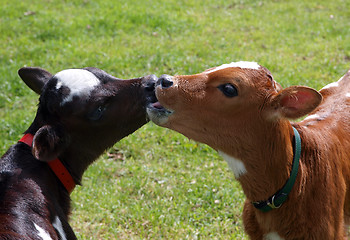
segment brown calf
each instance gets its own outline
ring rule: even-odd
[[[53,76],[48,72],[39,68],[21,68],[18,73],[29,87],[40,95],[40,101],[35,119],[20,142],[12,146],[0,160],[0,239],[17,240],[29,239],[34,240],[66,240],[77,239],[68,222],[68,216],[70,212],[70,201],[69,194],[80,181],[85,170],[103,151],[124,137],[130,134],[147,122],[146,111],[146,104],[154,98],[154,84],[156,79],[155,75],[129,80],[118,79],[97,68],[70,69],[59,72]]]
[[[175,130],[194,140],[208,144],[219,152],[228,163],[241,185],[246,196],[243,215],[245,229],[251,239],[346,239],[345,228],[349,222],[350,208],[350,166],[350,71],[336,83],[328,85],[319,92],[308,87],[294,86],[283,89],[273,78],[267,69],[253,62],[237,62],[216,67],[194,75],[172,76],[164,75],[159,78],[156,88],[156,95],[159,101],[149,105],[147,110],[151,120],[160,125]],[[291,123],[288,119],[296,119],[311,113],[304,121]]]

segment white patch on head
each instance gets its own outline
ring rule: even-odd
[[[266,234],[264,238],[264,240],[284,240],[284,238],[282,238],[275,232],[271,232],[267,234]]]
[[[348,98],[350,98],[350,93],[346,93],[345,97],[346,96]]]
[[[237,179],[242,175],[243,175],[248,172],[247,171],[243,162],[242,161],[235,158],[221,151],[218,151],[218,152],[226,161],[233,172],[235,176],[236,180]]]
[[[76,96],[89,96],[91,92],[96,86],[100,84],[100,82],[98,78],[92,73],[86,70],[82,69],[68,69],[60,72],[55,75],[58,81],[56,86],[56,90],[64,86],[68,87],[70,90],[70,94],[64,99],[63,100],[62,105],[68,102],[72,101],[73,97]]]
[[[232,62],[228,64],[224,64],[220,66],[214,68],[207,71],[205,72],[207,73],[211,73],[220,70],[233,67],[236,67],[244,69],[252,69],[257,70],[261,67],[258,63],[254,62],[242,61],[238,61],[240,62]]]
[[[53,226],[57,231],[61,238],[61,240],[67,240],[62,224],[58,216],[56,216],[53,223],[52,224]]]
[[[52,240],[52,239],[48,233],[42,228],[36,224],[34,222],[34,225],[37,231],[39,232],[38,235],[40,237],[44,240]]]

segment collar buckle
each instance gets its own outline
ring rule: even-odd
[[[268,200],[267,202],[267,206],[268,206],[272,209],[277,209],[281,207],[282,203],[279,203],[276,207],[275,200],[276,195],[273,195],[271,201]]]

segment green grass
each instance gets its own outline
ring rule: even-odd
[[[340,78],[350,67],[350,11],[346,0],[320,1],[289,0],[285,1],[273,0],[268,1],[180,0],[159,1],[147,0],[113,1],[72,0],[68,1],[46,0],[21,1],[17,0],[2,0],[0,11],[0,147],[0,153],[4,153],[11,144],[15,143],[33,120],[38,99],[17,76],[17,70],[23,66],[40,66],[54,72],[67,68],[77,68],[89,66],[99,67],[120,78],[131,78],[153,73],[158,74],[191,74],[200,72],[207,68],[238,60],[249,60],[256,61],[270,69],[275,79],[285,87],[292,85],[307,85],[317,89]],[[73,207],[71,223],[80,239],[247,239],[240,221],[244,197],[239,185],[234,179],[225,162],[210,148],[187,139],[180,135],[150,123],[117,144],[88,169],[83,179],[83,187],[79,187],[72,193]]]

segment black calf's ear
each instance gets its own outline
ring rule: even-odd
[[[49,125],[45,125],[38,130],[34,137],[33,142],[32,154],[39,160],[47,162],[56,159],[59,155],[65,148],[67,145],[67,139],[65,136],[64,130],[60,127],[51,126]]]
[[[40,95],[42,91],[42,89],[45,84],[52,76],[52,74],[45,70],[41,68],[35,67],[24,67],[20,69],[19,69],[18,73],[21,78],[29,88],[30,88],[35,92]]]

